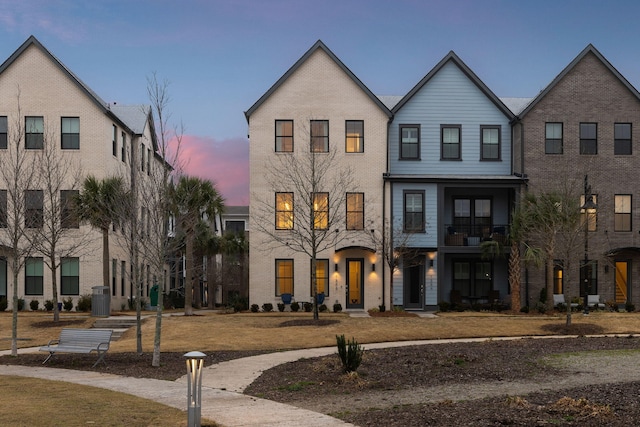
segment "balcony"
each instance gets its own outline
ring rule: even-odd
[[[509,225],[497,224],[491,226],[481,225],[483,226],[473,225],[458,225],[448,224],[444,226],[444,242],[445,246],[478,246],[484,241],[495,241],[504,245],[508,244],[508,235]]]

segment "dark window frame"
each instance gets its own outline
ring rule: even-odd
[[[25,228],[42,228],[44,224],[44,194],[43,190],[25,190],[24,194],[25,206]]]
[[[329,296],[329,291],[330,287],[329,284],[330,276],[329,263],[329,259],[316,259],[316,278],[317,290],[318,294],[323,293],[325,294],[325,298]],[[326,273],[324,277],[320,278],[318,276],[318,265],[325,265],[324,272]],[[310,277],[312,277],[313,271],[313,260],[310,259]],[[313,283],[310,287],[310,296],[313,296]],[[320,287],[320,280],[322,280],[323,288],[321,291]]]
[[[27,257],[25,260],[25,265],[24,269],[25,273],[25,295],[43,295],[44,285],[44,262],[42,257]],[[32,274],[34,269],[38,269],[34,273],[40,273],[40,275]]]
[[[345,152],[350,154],[357,153],[364,153],[364,120],[345,120]],[[353,126],[359,127],[359,129],[355,129],[354,130]],[[351,143],[353,147],[349,147]],[[355,131],[355,133],[349,133]],[[352,126],[350,130],[350,125]]]
[[[295,203],[294,196],[294,192],[275,192],[275,226],[276,230],[289,230],[293,229],[295,223],[294,210]],[[289,199],[292,207],[288,210],[279,207],[288,201],[284,199],[280,200],[279,201],[279,197],[284,197],[288,195],[290,195]],[[287,226],[283,225],[289,223],[291,224]]]
[[[61,205],[60,212],[60,216],[61,226],[64,228],[70,228],[79,229],[79,219],[75,207],[75,200],[79,194],[79,190],[60,190],[60,201]]]
[[[345,200],[346,218],[346,230],[364,230],[364,206],[365,201],[364,192],[347,192]],[[361,198],[355,202],[360,202],[360,210],[356,209],[350,209],[350,197],[357,197]],[[357,223],[357,225],[353,225]]]
[[[44,148],[44,116],[25,116],[25,149],[31,150],[42,149]],[[39,124],[43,129],[37,129]]]
[[[7,209],[8,205],[8,194],[7,190],[0,190],[0,228],[7,228],[8,224],[8,213]]]
[[[0,149],[7,149],[8,147],[8,117],[6,116],[0,116]]]
[[[117,143],[118,145],[117,136],[117,127],[114,123],[113,125],[112,146],[112,155],[117,158],[118,154],[118,148]]]
[[[598,155],[598,124],[594,122],[579,122],[580,155]]]
[[[457,161],[462,160],[461,152],[462,148],[462,125],[458,124],[440,124],[440,130],[441,160],[450,161]],[[445,131],[454,129],[458,131],[458,141],[455,143],[449,142],[445,142]],[[446,153],[444,153],[450,151],[445,149],[453,146],[457,146],[457,155],[453,156]]]
[[[310,148],[311,152],[320,153],[328,153],[330,148],[329,141],[330,130],[329,125],[329,120],[310,120],[310,142],[311,140]],[[318,129],[320,129],[319,125],[322,125],[322,133],[318,135],[315,134]]]
[[[412,233],[421,233],[425,232],[425,190],[403,190],[403,232]],[[408,196],[414,196],[418,194],[421,198],[421,202],[420,211],[413,211],[409,212],[407,208],[407,200]],[[411,224],[419,223],[413,227],[409,227],[409,220]]]
[[[545,122],[545,154],[563,154],[563,138],[564,132],[563,128],[564,126],[563,122]],[[559,126],[560,134],[558,139],[555,134],[549,137],[550,126],[554,126],[553,127],[555,131],[556,126]]]
[[[501,137],[502,132],[501,129],[501,125],[480,125],[480,160],[485,161],[500,161],[501,159],[502,142]],[[485,130],[497,130],[497,144],[490,144],[485,142],[484,133]],[[485,148],[489,151],[489,147],[493,147],[497,145],[497,152],[495,156],[489,156],[485,155]]]
[[[281,285],[283,285],[282,281],[286,280],[290,280],[291,293],[292,297],[294,295],[295,287],[295,264],[294,259],[290,258],[279,258],[275,260],[275,296],[280,297],[285,292],[281,292]],[[284,264],[290,264],[291,276],[280,275],[280,270],[279,268],[281,263]]]
[[[292,153],[294,150],[294,120],[290,119],[276,119],[274,133],[275,131],[275,151],[285,153]],[[286,124],[290,125],[290,134],[286,133],[289,129],[288,130]],[[288,143],[290,144],[290,149],[287,144]]]
[[[80,263],[78,257],[62,257],[60,265],[60,295],[79,295],[80,291],[79,281],[80,277]],[[67,270],[66,265],[72,261],[77,269],[77,275],[69,275]]]
[[[421,160],[421,125],[417,124],[399,124],[399,160]],[[415,129],[417,138],[415,142],[411,141],[405,140],[403,133],[404,129]],[[415,147],[415,155],[410,155],[409,151],[409,147]]]
[[[632,155],[632,123],[614,123],[614,155]],[[626,129],[623,129],[623,127],[628,128],[628,132],[625,132]]]
[[[631,194],[614,194],[614,232],[627,232],[632,231],[633,223],[632,225],[633,198]],[[628,211],[618,212],[618,197],[623,197],[628,198]]]
[[[80,150],[80,117],[61,117],[61,149],[66,150]],[[76,129],[73,128],[77,126],[77,133],[75,131]],[[65,129],[69,127],[72,129]]]

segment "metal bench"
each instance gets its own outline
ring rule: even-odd
[[[101,361],[106,365],[104,357],[109,348],[113,330],[107,329],[79,329],[65,328],[61,331],[59,339],[50,340],[47,346],[40,347],[40,351],[50,352],[48,356],[43,363],[44,365],[56,352],[88,354],[95,351],[98,355],[98,359],[92,367],[94,367]]]

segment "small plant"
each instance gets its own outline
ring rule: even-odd
[[[439,311],[443,312],[447,312],[451,309],[451,305],[449,302],[445,301],[440,301],[442,302],[438,303],[439,309]]]
[[[44,304],[45,310],[49,312],[53,310],[54,308],[54,304],[53,300],[46,300]]]
[[[91,310],[92,303],[92,300],[90,295],[82,295],[78,300],[76,308],[78,310],[76,311],[87,312]]]
[[[290,307],[292,312],[298,312],[300,308],[300,306],[298,302],[295,301],[291,303]]]
[[[272,312],[273,310],[273,304],[271,303],[264,303],[262,306],[263,311],[266,312]]]
[[[635,305],[629,302],[628,301],[625,305],[625,310],[628,312],[634,312],[635,310]]]
[[[228,308],[232,308],[234,312],[240,312],[249,308],[248,300],[246,297],[242,297],[238,294],[233,294],[229,299],[227,306]]]
[[[386,306],[383,304],[378,306],[380,312],[382,313],[386,311]]]
[[[8,301],[6,297],[0,297],[0,311],[3,312],[8,308]]]
[[[363,349],[354,338],[353,338],[347,342],[344,335],[336,336],[338,353],[342,363],[344,372],[347,373],[356,372],[361,363],[364,350]]]
[[[342,307],[341,304],[336,302],[333,306],[333,312],[338,313],[342,311]]]
[[[39,307],[39,301],[35,299],[32,299],[29,304],[32,311],[37,311]]]
[[[309,302],[305,302],[303,303],[304,311],[307,312],[311,312],[313,309],[313,304]]]
[[[520,312],[525,313],[529,313],[529,306],[523,306],[520,310]]]
[[[542,314],[546,313],[547,310],[546,303],[542,302],[543,301],[538,301],[536,304],[536,309],[538,312],[538,313]]]
[[[329,308],[325,305],[327,304],[321,304],[318,308],[319,312],[326,312],[328,309]]]
[[[285,308],[285,304],[283,303],[278,303],[277,306],[279,312],[284,312]]]
[[[73,301],[72,297],[68,297],[68,298],[63,299],[63,307],[65,311],[70,312],[73,308]]]
[[[250,311],[254,313],[260,312],[259,311],[259,305],[257,304],[252,304],[250,308]]]
[[[22,311],[23,310],[25,306],[25,302],[24,299],[20,298],[18,300],[18,311]]]

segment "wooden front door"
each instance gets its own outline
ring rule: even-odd
[[[363,269],[364,263],[364,259],[346,259],[347,267],[347,287],[346,285],[347,300],[346,309],[360,309],[364,308],[364,274]]]

